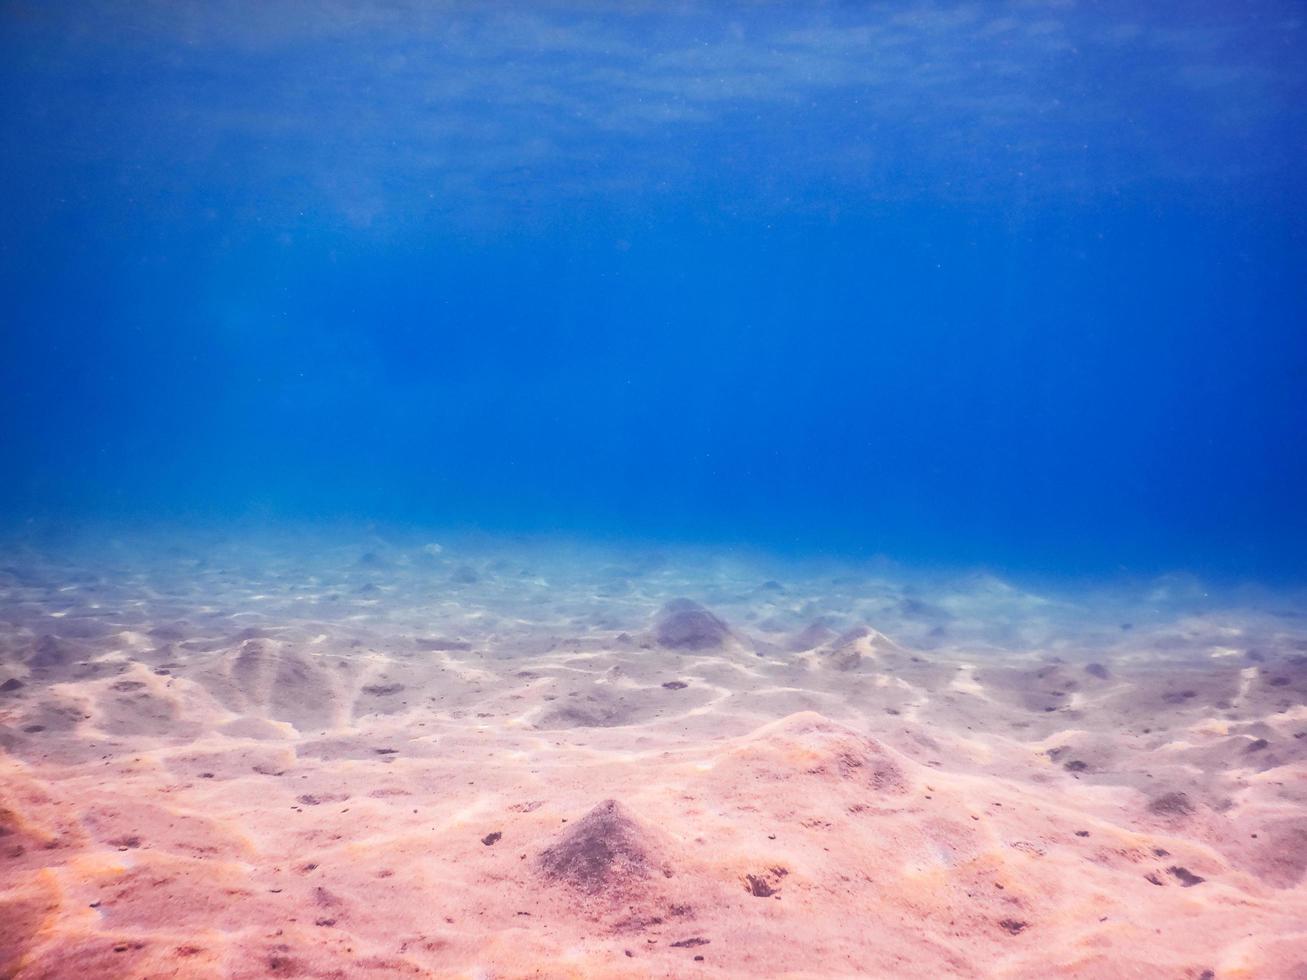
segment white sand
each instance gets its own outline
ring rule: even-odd
[[[1301,597],[1241,592],[1222,601],[1185,579],[1041,595],[987,575],[925,577],[885,565],[837,568],[712,553],[607,551],[554,542],[348,539],[129,541],[76,550],[11,548],[0,572],[0,687],[0,742],[0,977],[504,977],[535,976],[1290,977],[1307,975],[1307,622]],[[678,596],[698,602],[662,617],[658,610]]]

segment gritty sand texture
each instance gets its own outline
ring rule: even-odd
[[[8,546],[0,563],[0,978],[742,977],[1307,978],[1307,621],[1302,596],[1206,588],[1185,578],[1042,590],[983,574],[922,576],[886,563],[838,566],[735,554],[502,540],[410,542],[383,535],[311,538],[161,536]]]

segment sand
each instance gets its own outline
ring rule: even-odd
[[[737,553],[502,539],[430,541],[363,533],[310,536],[159,535],[9,545],[0,564],[0,977],[1008,977],[1271,978],[1307,976],[1307,611],[1301,594],[1210,588],[1186,577],[1036,588],[984,573],[926,573],[883,562],[841,565]]]

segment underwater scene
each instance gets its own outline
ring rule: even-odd
[[[713,0],[0,0],[0,979],[197,978],[1044,978],[1305,980],[1307,965],[1307,8],[1297,0]]]

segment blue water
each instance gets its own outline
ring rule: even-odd
[[[1307,19],[1299,2],[1188,3],[460,4],[361,3],[5,3],[0,6],[0,450],[0,520],[9,531],[124,524],[341,521],[751,545],[1080,574],[1190,569],[1219,577],[1301,580],[1307,572],[1307,217]]]

